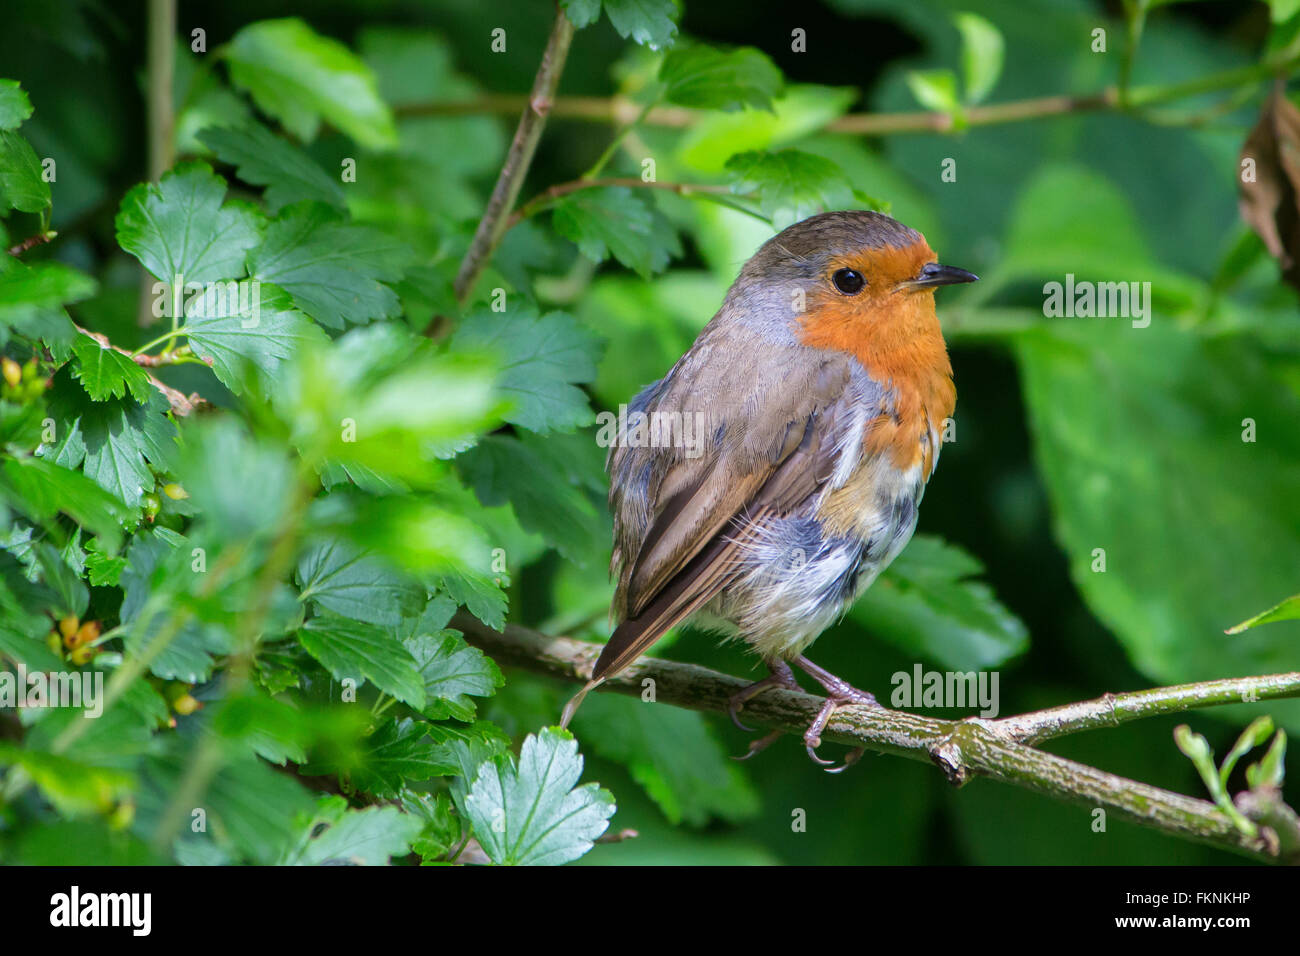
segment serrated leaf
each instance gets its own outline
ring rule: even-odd
[[[302,845],[281,862],[290,865],[352,865],[375,866],[389,865],[392,857],[407,855],[410,846],[424,827],[424,821],[395,807],[370,807],[363,809],[350,809],[342,797],[329,797],[321,800],[316,813],[304,829],[307,836]]]
[[[227,184],[204,162],[185,162],[163,175],[158,184],[137,184],[123,198],[116,220],[117,242],[135,257],[160,281],[175,285],[201,283],[244,276],[246,252],[260,240],[260,221],[257,213],[246,205],[223,205]]]
[[[757,192],[761,210],[780,225],[791,223],[818,212],[842,208],[853,204],[855,200],[852,185],[847,176],[837,164],[823,157],[792,148],[773,152],[751,151],[735,155],[727,161],[726,168],[733,176],[732,190],[738,193]]]
[[[457,631],[443,631],[436,634],[421,634],[405,639],[403,643],[416,662],[417,669],[424,681],[426,704],[421,713],[432,720],[450,717],[467,722],[475,720],[476,707],[472,697],[490,697],[505,681],[497,665],[479,649],[468,645]]]
[[[570,431],[595,419],[585,395],[576,385],[594,380],[599,349],[598,339],[567,313],[556,311],[540,315],[531,304],[505,312],[494,312],[486,308],[475,311],[462,322],[451,342],[452,351],[488,350],[502,359],[498,386],[516,405],[504,415],[506,420],[539,433],[551,430]]]
[[[680,242],[673,227],[657,209],[633,193],[630,188],[620,186],[581,190],[561,199],[553,208],[553,222],[557,232],[576,243],[583,254],[598,263],[610,255],[645,278],[664,270],[672,256],[681,254]]]
[[[679,47],[666,54],[658,77],[665,85],[665,98],[669,101],[686,107],[726,110],[737,110],[747,105],[757,109],[772,110],[772,100],[782,92],[783,80],[781,72],[767,55],[749,46],[727,51],[702,44],[694,44],[687,47]]]
[[[13,130],[0,130],[0,206],[30,213],[40,213],[52,206],[49,183],[43,179],[41,162],[27,140]]]
[[[315,137],[323,119],[366,147],[383,148],[396,145],[397,133],[391,113],[379,96],[374,76],[365,64],[343,44],[316,33],[299,18],[257,21],[241,29],[231,41],[227,53],[232,83],[250,94],[260,109],[277,119],[300,140],[309,141]]]
[[[463,572],[444,575],[441,579],[441,586],[456,603],[465,607],[479,620],[498,631],[504,627],[508,599],[502,587],[490,576],[480,573]]]
[[[524,742],[517,762],[505,753],[483,763],[465,799],[465,809],[481,846],[494,863],[505,865],[558,865],[578,858],[590,850],[594,840],[604,832],[615,809],[613,795],[593,783],[574,788],[584,768],[575,738],[560,728],[544,728],[539,735],[529,735]]]
[[[982,570],[980,563],[959,548],[936,537],[918,534],[851,610],[850,615],[869,632],[913,655],[920,655],[958,672],[996,667],[1026,649],[1029,638],[1024,624],[999,602],[986,584],[969,578]]]
[[[373,228],[347,223],[328,207],[318,203],[303,203],[287,209],[268,227],[263,243],[249,255],[248,269],[259,281],[272,283],[289,294],[300,309],[326,325],[339,329],[349,322],[360,324],[398,314],[399,304],[396,294],[382,282],[398,280],[409,253],[404,243]]]
[[[0,79],[0,130],[15,129],[31,116],[33,112],[29,97],[16,80]]]
[[[312,601],[339,615],[379,626],[395,627],[404,619],[420,613],[426,601],[425,590],[410,578],[394,569],[378,555],[364,552],[346,540],[334,538],[312,546],[300,559],[296,574],[301,587],[301,599]]]
[[[735,823],[754,817],[759,811],[759,796],[740,769],[718,742],[704,718],[698,713],[612,694],[592,694],[575,717],[575,732],[590,752],[625,765],[635,780],[645,789],[671,823],[704,827],[713,817]]]
[[[425,701],[424,686],[411,655],[393,635],[375,626],[330,614],[311,618],[297,633],[303,647],[337,679],[364,677],[381,690],[417,709],[423,708]]]
[[[90,397],[98,401],[122,397],[128,392],[142,403],[149,398],[152,388],[146,372],[130,358],[84,334],[80,334],[73,340],[72,349],[78,360],[78,364],[73,373],[82,383]]]
[[[341,210],[346,206],[341,182],[331,177],[302,150],[260,126],[251,126],[243,129],[220,128],[208,129],[199,134],[199,140],[213,150],[219,159],[236,167],[239,178],[249,183],[266,187],[264,195],[269,208],[273,213],[285,206],[302,200],[320,201]]]
[[[479,441],[476,446],[456,457],[456,467],[484,505],[490,507],[510,503],[523,528],[539,533],[568,559],[585,565],[600,526],[596,510],[587,496],[528,444],[512,436],[490,435]]]
[[[11,458],[4,461],[2,468],[3,488],[10,505],[34,521],[45,521],[61,511],[98,536],[114,552],[121,543],[121,525],[131,522],[132,512],[116,497],[79,472],[61,466],[42,458]]]
[[[398,721],[390,719],[366,739],[359,763],[348,770],[353,786],[378,796],[394,798],[405,786],[457,772],[455,764],[448,762],[446,752],[430,734],[432,724],[408,718]]]
[[[184,331],[195,354],[209,363],[222,383],[238,393],[249,388],[246,371],[250,367],[256,370],[263,386],[268,388],[278,382],[283,364],[308,342],[325,342],[327,337],[305,315],[293,308],[287,296],[274,287],[251,280],[209,283],[202,292],[187,301]]]
[[[662,49],[671,46],[677,34],[678,9],[673,0],[603,0],[604,9],[616,31],[621,36],[652,49]]]

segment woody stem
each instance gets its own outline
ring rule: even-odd
[[[822,740],[937,764],[955,786],[965,784],[974,773],[1068,802],[1105,810],[1135,824],[1268,862],[1300,862],[1299,833],[1278,834],[1264,822],[1256,836],[1246,835],[1216,804],[1128,779],[1036,749],[1027,742],[1140,718],[1226,703],[1300,696],[1300,672],[1139,691],[998,720],[945,720],[879,707],[848,705],[836,708],[822,735]],[[451,624],[499,663],[573,682],[586,682],[602,646],[512,626],[498,633],[462,611]],[[599,690],[639,696],[653,686],[655,702],[726,714],[730,701],[748,682],[703,667],[654,658],[644,658],[602,684]],[[823,703],[822,697],[775,688],[746,703],[746,720],[801,736]],[[1291,819],[1276,813],[1270,821]]]
[[[1088,112],[1116,110],[1141,110],[1206,93],[1256,84],[1293,68],[1300,60],[1300,51],[1295,43],[1260,62],[1176,83],[1129,87],[1122,96],[1119,86],[1111,85],[1089,94],[1076,95],[1060,94],[966,108],[963,128],[1004,124]],[[824,131],[857,135],[887,135],[905,133],[944,133],[956,130],[954,116],[943,112],[906,111],[902,112],[847,114],[826,124]],[[556,97],[550,104],[549,113],[553,118],[605,123],[629,123],[643,107],[621,97]],[[496,94],[463,101],[410,104],[397,108],[398,115],[471,115],[487,113],[514,113],[529,103],[528,96]],[[639,121],[650,126],[686,128],[700,121],[707,111],[675,106],[654,106]]]
[[[478,278],[490,260],[507,228],[507,219],[515,203],[553,104],[575,28],[561,9],[557,8],[556,18],[529,97],[524,105],[515,134],[484,214],[459,268],[454,285],[455,294],[462,304],[467,300]]]

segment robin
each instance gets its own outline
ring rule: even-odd
[[[965,270],[939,264],[922,234],[887,216],[867,211],[837,211],[813,216],[787,228],[765,243],[742,269],[717,313],[667,375],[635,396],[607,460],[614,531],[611,571],[618,581],[611,615],[619,622],[593,669],[591,680],[565,707],[565,725],[587,692],[631,664],[668,630],[688,618],[746,642],[768,667],[769,675],[732,696],[729,710],[735,723],[745,702],[772,687],[799,689],[789,664],[797,665],[825,688],[827,699],[803,737],[807,752],[819,765],[820,736],[837,705],[876,704],[875,698],[814,664],[803,654],[898,555],[913,535],[919,502],[939,457],[941,430],[956,405],[952,370],[935,309],[934,288],[978,279]],[[701,423],[703,442],[672,441],[674,423]],[[780,733],[754,741],[747,757],[769,745]]]

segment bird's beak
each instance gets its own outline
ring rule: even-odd
[[[902,287],[908,289],[921,289],[944,285],[973,282],[978,280],[978,276],[968,271],[958,268],[934,262],[925,265],[916,278],[901,283]]]

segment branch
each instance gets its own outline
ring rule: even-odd
[[[1259,698],[1300,696],[1300,672],[1116,695],[1093,702],[996,721],[972,718],[952,722],[901,711],[853,705],[836,709],[822,739],[938,765],[953,785],[962,786],[974,773],[1090,808],[1101,807],[1130,822],[1268,862],[1300,862],[1300,851],[1265,826],[1256,838],[1242,833],[1225,813],[1209,801],[1189,797],[1112,774],[1026,746],[1016,734],[1039,739],[1128,719],[1239,700],[1236,689],[1254,690]],[[451,622],[473,643],[501,663],[569,681],[586,682],[602,646],[543,634],[512,625],[499,634],[463,611]],[[726,712],[729,698],[749,682],[698,666],[645,657],[599,688],[639,697],[651,680],[656,701],[704,711]],[[824,699],[801,692],[770,690],[745,704],[745,721],[800,735],[812,720]]]
[[[557,8],[556,17],[530,96],[523,109],[515,135],[485,211],[456,276],[454,288],[458,300],[464,304],[481,273],[490,260],[507,227],[507,218],[515,203],[551,110],[575,28],[562,10]]]
[[[1098,111],[1139,111],[1201,94],[1254,84],[1290,69],[1300,60],[1300,52],[1289,47],[1258,63],[1172,84],[1131,87],[1122,95],[1116,85],[1085,95],[1057,95],[969,107],[958,116],[948,113],[924,111],[848,114],[825,124],[824,131],[858,135],[884,135],[904,133],[947,133],[967,128],[1017,122]],[[625,97],[562,97],[550,104],[550,114],[558,119],[625,124],[635,119],[643,108]],[[397,109],[397,114],[411,116],[514,113],[527,103],[526,97],[516,95],[488,95],[469,100],[412,104]],[[643,122],[652,126],[683,128],[695,125],[708,111],[672,106],[659,106],[646,113]]]

